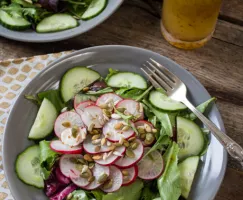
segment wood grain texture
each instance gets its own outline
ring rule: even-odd
[[[236,24],[243,25],[243,1],[241,0],[223,0],[223,2],[220,14],[220,18]]]
[[[100,45],[108,45],[115,44],[136,46],[152,50],[170,58],[188,70],[204,85],[211,95],[218,98],[217,104],[222,115],[225,125],[227,133],[243,147],[243,125],[242,121],[243,117],[243,69],[242,65],[243,45],[243,40],[242,27],[236,25],[222,20],[218,22],[216,31],[213,39],[203,48],[191,51],[177,49],[169,45],[163,38],[160,31],[160,20],[157,16],[150,12],[146,12],[146,7],[137,7],[126,1],[124,5],[110,18],[106,22],[87,33],[69,40],[54,43],[42,44],[28,44],[20,42],[11,41],[0,37],[0,60],[4,59],[22,57],[74,49],[80,49],[91,46]],[[215,200],[241,200],[243,195],[243,174],[230,168],[241,170],[243,169],[234,161],[229,158],[227,173],[221,188]]]

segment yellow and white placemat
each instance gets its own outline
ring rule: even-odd
[[[70,53],[71,51],[63,52],[25,58],[13,59],[4,61],[0,61],[0,200],[13,200],[13,198],[8,187],[8,185],[4,176],[4,173],[2,157],[2,146],[4,129],[9,113],[14,102],[18,95],[29,82],[31,79],[43,69],[51,62]]]

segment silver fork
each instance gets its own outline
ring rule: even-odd
[[[243,167],[243,148],[232,139],[224,133],[218,129],[216,125],[205,117],[202,113],[195,108],[186,97],[187,91],[186,85],[175,75],[162,65],[152,59],[143,65],[147,68],[147,71],[142,68],[141,69],[145,74],[151,83],[155,88],[163,88],[171,99],[182,102],[201,120],[204,124],[214,135],[220,142],[231,156],[240,162]]]

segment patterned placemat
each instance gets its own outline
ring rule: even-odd
[[[29,82],[32,78],[48,65],[51,62],[72,52],[70,51],[66,52],[56,53],[50,54],[37,56],[26,58],[13,59],[4,61],[0,61],[0,200],[13,200],[5,178],[4,173],[2,159],[2,147],[4,127],[6,123],[9,113],[14,102],[18,95]]]

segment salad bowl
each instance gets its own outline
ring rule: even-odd
[[[142,75],[140,68],[144,62],[150,58],[154,59],[161,63],[176,75],[186,84],[189,93],[188,97],[193,104],[198,105],[211,97],[206,90],[195,77],[180,66],[174,62],[167,58],[151,51],[134,47],[124,46],[117,46],[102,46],[89,48],[77,51],[53,62],[35,77],[26,87],[21,93],[14,104],[6,125],[3,144],[3,158],[5,174],[13,197],[17,200],[42,200],[47,199],[43,191],[24,184],[19,180],[15,172],[15,162],[17,155],[27,147],[35,143],[27,139],[29,131],[35,119],[37,111],[37,107],[23,97],[27,94],[33,94],[50,89],[56,89],[62,76],[67,70],[77,66],[87,66],[97,71],[104,77],[108,73],[108,69],[112,68],[116,70],[134,72]],[[207,153],[200,158],[199,167],[197,171],[190,195],[188,199],[199,200],[211,200],[215,197],[224,177],[227,160],[227,154],[222,146],[213,135],[210,135],[210,144]],[[215,104],[207,115],[220,129],[224,131],[224,126],[219,112]]]
[[[6,37],[6,38],[19,41],[28,42],[38,43],[51,42],[59,41],[71,38],[77,36],[86,32],[92,29],[100,24],[113,14],[119,7],[123,2],[123,0],[109,0],[104,10],[97,16],[91,19],[87,20],[79,20],[79,25],[75,28],[62,31],[58,32],[46,33],[38,33],[35,31],[31,29],[23,31],[16,31],[8,29],[0,25],[0,36]]]

